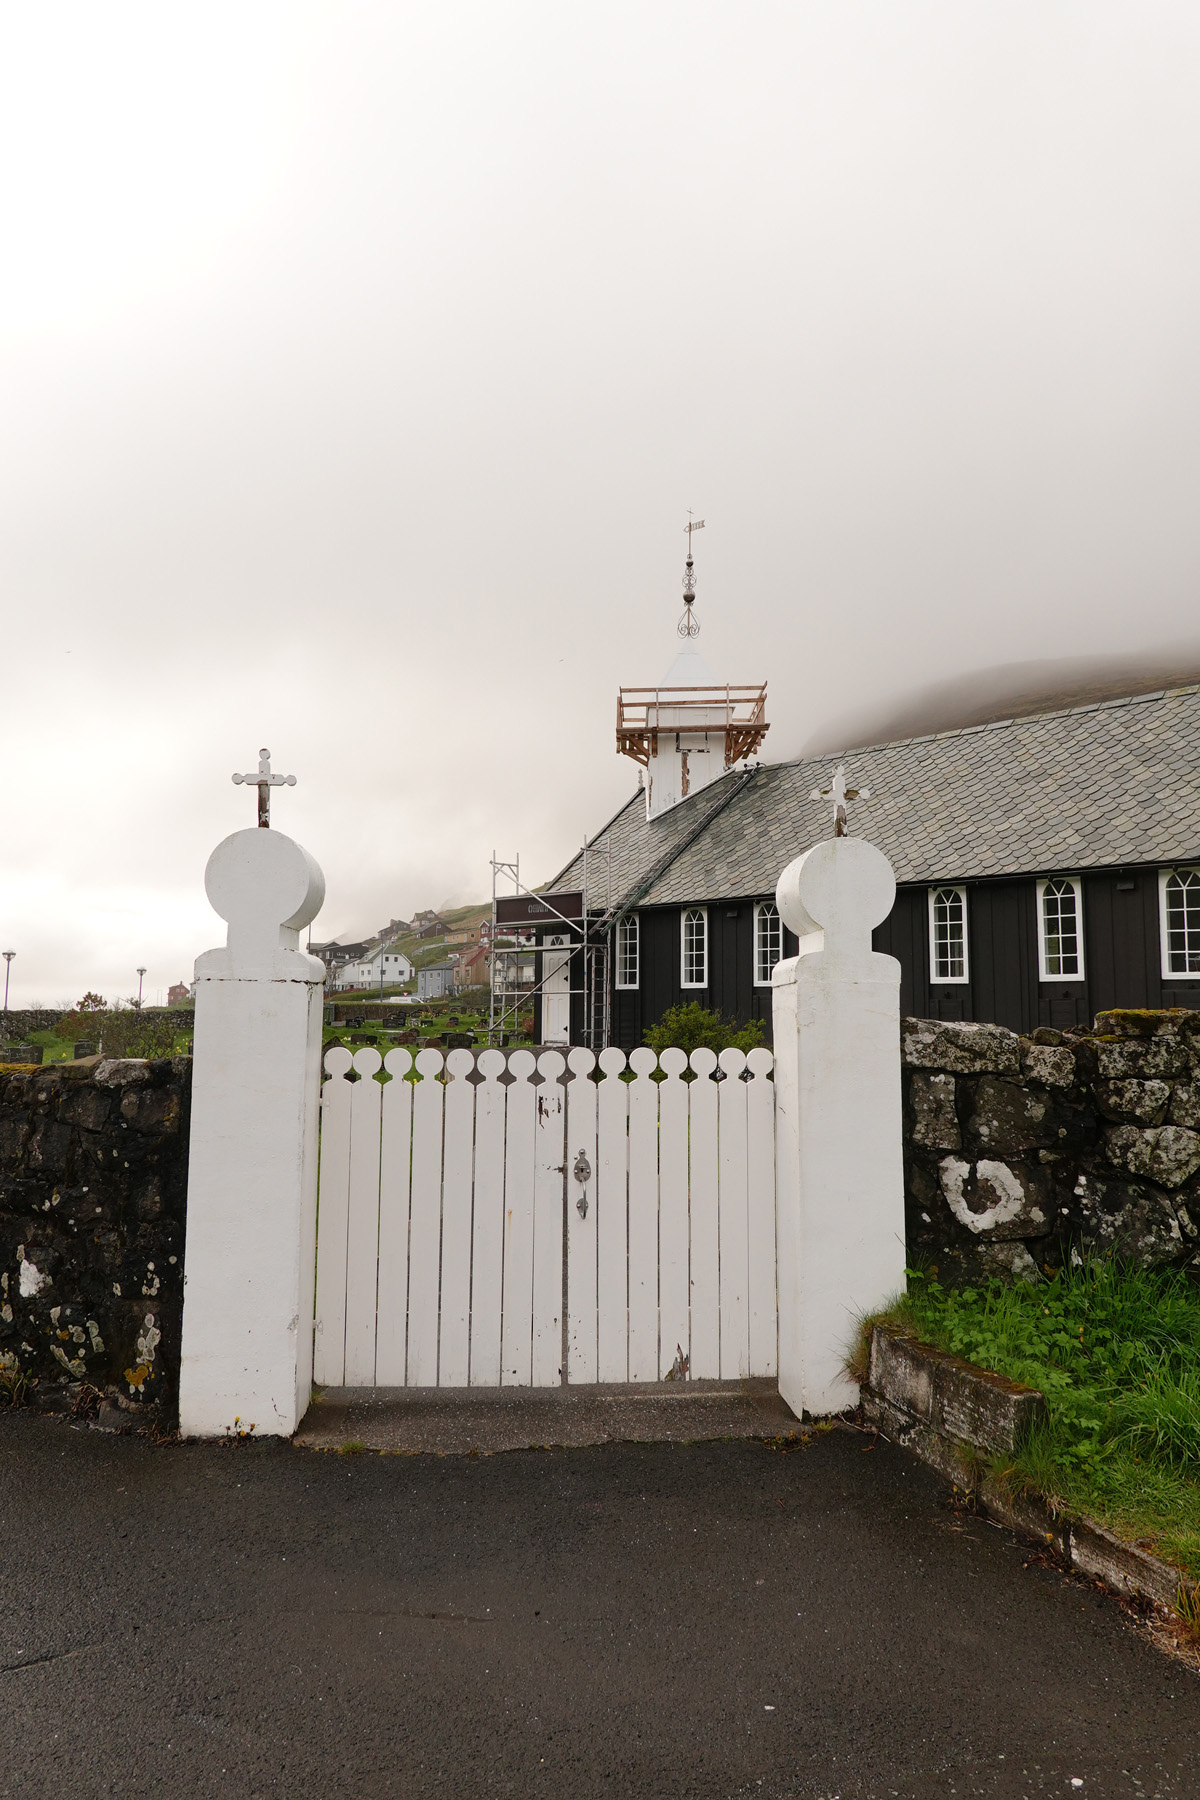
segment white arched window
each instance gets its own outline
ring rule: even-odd
[[[637,913],[624,916],[619,922],[617,927],[616,966],[616,988],[621,989],[636,989],[639,984],[639,921]]]
[[[708,985],[707,954],[707,913],[704,907],[685,908],[681,916],[681,985],[685,988],[702,988]]]
[[[1162,972],[1165,977],[1200,978],[1200,868],[1181,868],[1161,871],[1160,876],[1160,934],[1162,949]]]
[[[967,934],[967,912],[966,891],[964,887],[943,885],[929,889],[930,969],[933,983],[966,983],[969,977]]]
[[[782,958],[782,922],[774,901],[756,903],[754,911],[754,985],[759,986],[770,986],[775,965]]]
[[[1058,877],[1037,883],[1038,913],[1039,974],[1041,981],[1084,980],[1081,883],[1078,878]]]

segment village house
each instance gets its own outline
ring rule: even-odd
[[[406,983],[413,978],[414,968],[409,957],[395,949],[390,941],[368,940],[349,944],[327,943],[310,943],[307,949],[325,963],[327,971],[326,986],[333,991],[344,991],[383,984],[390,986]]]

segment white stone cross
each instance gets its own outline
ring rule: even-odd
[[[840,764],[835,768],[829,786],[811,791],[810,799],[815,800],[832,798],[835,823],[835,837],[847,837],[847,811],[846,802],[860,798],[869,799],[870,788],[846,788],[844,764]]]
[[[247,774],[234,773],[232,779],[235,785],[256,785],[258,790],[258,827],[269,828],[270,787],[283,785],[294,786],[297,778],[293,775],[284,776],[272,772],[270,766],[270,751],[266,748],[261,749],[258,771]]]

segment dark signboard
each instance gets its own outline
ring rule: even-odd
[[[496,898],[496,919],[498,924],[510,926],[561,922],[562,919],[581,921],[583,916],[583,896],[579,891],[538,896],[523,895]]]

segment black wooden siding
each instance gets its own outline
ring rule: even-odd
[[[753,985],[754,900],[708,904],[708,986],[684,989],[681,982],[681,907],[649,908],[640,911],[640,984],[636,990],[612,989],[612,1042],[627,1050],[642,1042],[647,1027],[658,1022],[668,1008],[694,1001],[742,1024],[755,1017],[763,1021],[765,1041],[771,1038],[771,988]],[[784,929],[784,956],[795,955],[798,944],[793,934]]]
[[[1090,1023],[1096,1012],[1114,1007],[1200,1006],[1200,981],[1164,981],[1160,970],[1158,868],[1095,871],[1081,877],[1085,980],[1040,982],[1037,950],[1037,877],[967,883],[969,981],[965,983],[933,983],[930,978],[927,886],[900,888],[891,916],[874,932],[874,948],[897,957],[901,965],[901,1011],[911,1016],[996,1022],[1026,1034],[1037,1025],[1065,1026]],[[668,1008],[693,999],[739,1021],[760,1018],[770,1041],[771,989],[753,985],[753,899],[708,905],[709,984],[704,990],[681,988],[681,907],[649,908],[640,911],[640,987],[612,992],[612,1041],[631,1049]],[[784,956],[796,954],[796,938],[785,930]]]

